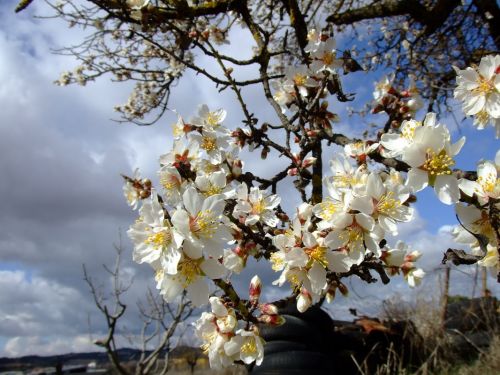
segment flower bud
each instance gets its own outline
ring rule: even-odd
[[[270,153],[270,148],[268,146],[264,146],[261,152],[261,159],[265,160],[267,158],[269,151]]]
[[[332,288],[328,290],[325,296],[328,303],[330,303],[334,300],[336,292],[337,291],[333,288]]]
[[[278,313],[278,309],[276,305],[268,303],[264,303],[266,304],[261,304],[260,303],[259,308],[262,313],[262,314],[269,315],[277,315]]]
[[[298,297],[297,298],[297,310],[302,313],[304,313],[312,304],[312,298],[310,294],[306,289],[302,288],[300,293]]]
[[[252,278],[252,279],[250,283],[249,292],[249,298],[250,302],[254,304],[258,303],[258,301],[260,297],[262,285],[260,278],[256,275]]]
[[[307,168],[311,166],[316,163],[317,158],[313,157],[309,157],[305,159],[304,159],[302,163],[302,167],[305,168]]]
[[[259,322],[275,326],[281,325],[285,323],[285,318],[279,315],[262,315],[257,318]]]
[[[418,260],[422,255],[422,253],[417,250],[415,250],[406,255],[405,260],[407,262],[414,262]]]
[[[139,195],[141,199],[145,199],[149,197],[151,195],[151,191],[149,190],[140,190]]]
[[[338,288],[341,293],[343,296],[347,296],[349,292],[348,291],[347,287],[343,283],[339,283]]]

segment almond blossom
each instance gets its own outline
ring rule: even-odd
[[[338,68],[342,66],[342,62],[336,58],[336,44],[334,38],[328,38],[328,40],[320,44],[311,54],[312,62],[310,67],[312,71],[316,73],[320,73],[325,71],[331,73],[335,73]]]
[[[145,201],[139,212],[140,216],[136,223],[131,226],[127,233],[134,243],[134,247],[133,258],[135,262],[141,263],[145,262],[151,264],[160,260],[162,266],[168,274],[176,274],[178,264],[182,254],[181,247],[183,240],[182,236],[169,222],[165,217],[165,212],[158,200],[158,196],[154,194],[146,201]]]
[[[447,128],[440,124],[435,124],[435,114],[428,114],[423,126],[416,128],[413,140],[409,146],[403,151],[402,160],[408,164],[411,168],[408,174],[407,184],[415,193],[429,185],[433,186],[436,193],[441,202],[448,204],[456,203],[459,199],[460,193],[457,180],[452,174],[451,168],[455,163],[453,157],[458,154],[465,141],[465,136],[454,144],[450,144],[450,136]]]
[[[462,102],[463,110],[466,115],[471,115],[475,116],[475,123],[479,129],[483,129],[488,122],[492,122],[496,128],[497,134],[497,138],[500,131],[500,124],[498,120],[500,119],[500,55],[490,55],[482,58],[478,67],[468,67],[463,70],[454,67],[457,74],[457,86],[454,91],[454,98]]]
[[[255,362],[258,367],[262,363],[264,356],[264,340],[259,336],[258,332],[241,329],[235,332],[237,333],[229,341],[224,344],[224,349],[227,355],[231,357],[235,360],[240,360],[247,364]]]
[[[477,180],[473,181],[463,178],[459,180],[459,188],[467,195],[471,197],[475,195],[481,204],[485,204],[491,199],[500,199],[500,179],[498,176],[498,169],[500,166],[490,161],[481,161],[477,168]]]
[[[367,182],[365,196],[355,196],[350,203],[350,207],[371,216],[376,219],[383,230],[391,232],[393,235],[397,235],[397,222],[409,222],[413,215],[413,209],[404,204],[410,196],[408,188],[402,186],[398,186],[393,190],[388,189],[384,184],[381,177],[378,173],[372,172],[368,177]]]
[[[196,259],[201,256],[202,252],[211,257],[218,258],[223,255],[223,248],[231,238],[229,231],[225,225],[221,222],[222,213],[225,203],[221,195],[213,195],[206,198],[201,194],[192,186],[185,190],[183,197],[183,208],[178,207],[172,216],[172,223],[185,237],[184,251],[191,257]]]
[[[268,195],[264,192],[256,187],[251,187],[249,193],[246,183],[243,183],[236,188],[237,199],[237,203],[233,211],[233,216],[244,220],[245,225],[253,225],[258,222],[262,222],[274,228],[279,222],[274,210],[279,204],[282,198],[274,194]]]
[[[198,258],[191,258],[184,253],[177,265],[177,272],[173,275],[166,273],[163,267],[157,264],[153,264],[156,271],[157,288],[160,289],[160,293],[164,298],[166,302],[173,302],[181,295],[184,290],[187,292],[187,296],[195,306],[201,306],[207,303],[209,298],[209,286],[205,277],[212,279],[218,279],[223,277],[227,271],[216,259],[207,259],[201,256]]]
[[[220,131],[225,132],[227,131],[223,126],[222,128],[222,123],[226,117],[227,113],[224,109],[218,109],[214,111],[210,111],[209,107],[205,103],[199,107],[197,116],[191,119],[190,121],[193,125],[202,127],[204,131]]]
[[[226,307],[218,297],[211,297],[209,301],[211,306],[212,312],[203,312],[200,318],[194,323],[196,335],[203,341],[202,349],[208,356],[211,368],[218,369],[229,366],[233,364],[233,359],[228,356],[224,350],[224,346],[234,334],[237,324],[236,316],[234,310]]]
[[[216,133],[215,131],[208,130],[204,130],[199,133],[197,132],[190,133],[189,137],[190,141],[197,144],[201,150],[204,150],[208,157],[210,162],[214,164],[220,164],[224,159],[224,150],[228,148],[230,144],[230,138],[228,135]]]

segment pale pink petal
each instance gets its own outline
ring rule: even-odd
[[[427,172],[417,168],[413,168],[408,172],[406,184],[415,193],[422,190],[426,187],[428,186],[428,176]]]
[[[425,163],[426,159],[426,153],[424,149],[418,144],[413,144],[406,149],[403,155],[402,160],[413,168],[419,167],[423,165]]]
[[[452,204],[458,202],[460,198],[460,191],[458,185],[458,180],[454,176],[450,175],[440,175],[442,176],[437,176],[434,187],[440,201],[446,204]]]

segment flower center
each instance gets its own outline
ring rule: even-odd
[[[449,175],[453,172],[450,169],[451,166],[455,165],[455,161],[448,155],[445,150],[441,150],[438,154],[431,149],[427,149],[426,153],[428,157],[422,167],[425,170],[431,175],[436,176],[445,175]]]
[[[185,279],[182,282],[184,288],[185,288],[197,279],[202,272],[200,267],[200,263],[202,260],[202,258],[196,260],[186,257],[178,263],[178,271],[180,275],[184,276]]]
[[[322,57],[322,61],[323,61],[325,65],[332,65],[335,60],[335,57],[334,53],[330,52],[326,52]]]
[[[417,127],[417,126],[421,126],[421,123],[414,121],[416,122],[407,122],[403,128],[402,127],[401,133],[404,138],[408,140],[413,140],[414,138],[415,131]]]
[[[208,152],[213,151],[217,148],[217,139],[213,137],[205,136],[203,138],[202,136],[202,141],[200,147]]]
[[[387,194],[383,195],[377,203],[376,208],[378,212],[384,215],[389,216],[393,216],[397,214],[397,209],[401,206],[401,202],[398,200],[393,198],[394,194],[393,192],[389,191]]]
[[[363,241],[363,232],[361,228],[357,225],[353,225],[353,226],[348,227],[342,232],[339,235],[340,238],[346,246],[353,245]]]
[[[312,248],[308,248],[304,249],[305,252],[310,258],[311,259],[316,261],[322,265],[326,267],[328,264],[328,262],[326,258],[326,248],[318,245]]]
[[[220,122],[220,118],[217,114],[216,112],[209,112],[206,117],[206,123],[211,126],[213,127],[217,127],[218,126]]]
[[[261,199],[252,204],[252,214],[256,214],[258,215],[262,213],[265,209],[265,205],[262,199]]]
[[[169,174],[165,174],[160,177],[160,182],[164,188],[164,189],[168,191],[171,190],[176,189],[180,186],[180,182],[176,177],[176,176]]]
[[[223,191],[222,187],[220,187],[216,186],[211,183],[210,182],[208,189],[203,192],[204,195],[208,197],[214,195],[219,194]]]
[[[284,265],[284,260],[282,256],[281,257],[280,252],[276,252],[271,254],[270,259],[272,265],[272,269],[275,271],[279,271],[283,269]]]
[[[251,355],[256,353],[257,352],[257,348],[255,340],[255,338],[251,337],[251,338],[247,340],[245,344],[241,346],[241,352],[246,355]]]
[[[169,245],[172,241],[172,235],[170,231],[168,230],[163,230],[161,231],[153,234],[148,237],[144,242],[151,245],[157,249],[162,249]]]
[[[293,80],[296,86],[301,87],[299,86],[304,86],[306,82],[307,78],[307,76],[303,74],[297,73],[296,73],[293,78]]]
[[[320,202],[319,205],[320,209],[319,216],[325,220],[328,220],[332,218],[335,213],[339,211],[339,204],[337,204],[331,201]]]
[[[473,92],[485,95],[491,94],[495,89],[495,87],[492,82],[487,80],[482,77],[481,76],[478,83],[478,87],[472,90]]]
[[[214,215],[211,210],[207,210],[203,211],[200,211],[195,218],[190,218],[190,228],[194,235],[199,238],[202,237],[208,238],[212,238],[218,227],[218,223]]]
[[[301,286],[301,282],[297,274],[295,273],[288,273],[286,276],[286,278],[294,288],[298,288]]]
[[[487,176],[483,177],[478,177],[477,180],[478,184],[481,185],[481,186],[486,193],[492,193],[500,187],[500,179],[496,178],[495,177],[491,172]]]

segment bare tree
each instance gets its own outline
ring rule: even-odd
[[[172,349],[174,334],[182,335],[182,324],[186,322],[193,312],[191,304],[183,295],[177,304],[166,303],[162,297],[155,294],[148,289],[145,303],[137,302],[142,322],[142,326],[137,337],[130,339],[131,343],[136,343],[140,351],[140,355],[135,364],[135,371],[131,372],[129,367],[123,365],[123,360],[119,356],[119,347],[117,343],[118,325],[127,310],[127,306],[123,301],[124,296],[133,284],[133,280],[124,281],[121,269],[121,258],[124,251],[120,241],[119,245],[114,245],[116,256],[115,263],[112,269],[103,264],[105,274],[111,277],[111,292],[107,296],[102,287],[98,286],[91,277],[85,265],[83,265],[84,279],[90,289],[96,306],[105,318],[108,330],[105,337],[95,341],[95,344],[105,349],[111,364],[119,374],[128,375],[166,374],[168,366],[168,355]]]

